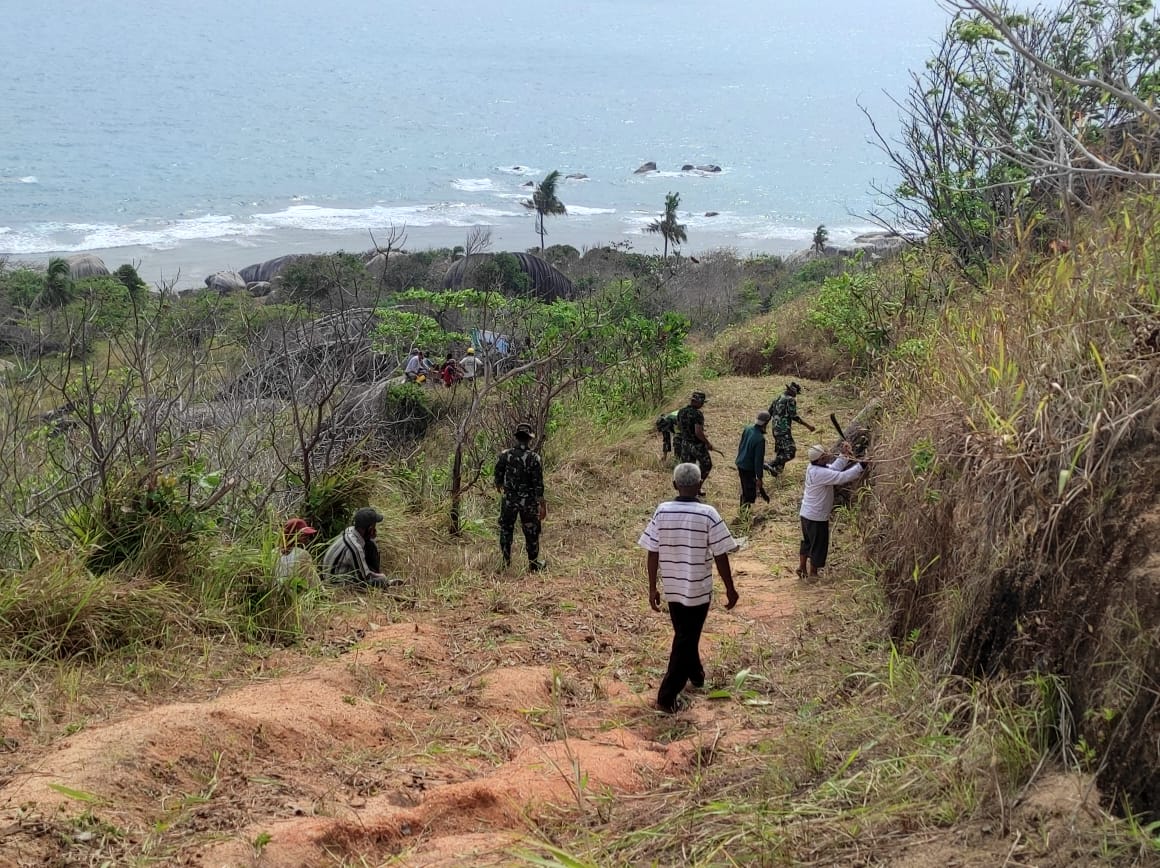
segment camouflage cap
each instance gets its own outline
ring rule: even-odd
[[[516,437],[525,436],[534,439],[536,435],[531,424],[527,423],[519,423],[514,432]]]
[[[693,403],[703,403],[707,402],[707,394],[703,391],[699,390],[692,392],[690,400]]]
[[[792,392],[796,395],[802,392],[802,387],[798,383],[794,382],[790,382],[786,387],[786,391]]]

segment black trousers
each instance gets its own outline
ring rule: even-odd
[[[738,468],[741,489],[740,502],[741,506],[751,505],[755,504],[757,496],[757,475],[753,472]]]
[[[505,563],[510,563],[516,520],[519,519],[523,531],[529,563],[534,565],[538,561],[541,530],[541,524],[538,513],[539,507],[538,502],[533,499],[516,501],[502,498],[499,521],[499,537],[501,550]]]
[[[704,684],[705,674],[699,654],[699,642],[709,608],[709,603],[698,606],[688,607],[678,603],[669,602],[668,606],[674,633],[667,671],[658,690],[657,703],[662,710],[674,710],[677,698],[687,682],[692,681],[696,687]]]
[[[799,554],[807,559],[816,570],[824,567],[827,559],[830,542],[830,530],[828,521],[816,521],[801,517],[802,539],[799,548]]]

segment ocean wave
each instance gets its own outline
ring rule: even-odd
[[[29,175],[27,176],[18,176],[0,177],[0,183],[39,184],[39,179],[35,176]]]
[[[451,181],[451,186],[456,189],[465,192],[486,192],[494,189],[494,182],[489,178],[462,178]]]
[[[722,167],[721,172],[709,172],[696,169],[684,171],[678,170],[657,170],[634,175],[634,179],[639,179],[643,180],[661,178],[665,179],[686,178],[714,178],[731,173],[728,168]]]
[[[592,216],[608,215],[616,213],[616,209],[566,204],[567,214],[573,216],[581,217]]]
[[[526,216],[527,211],[458,202],[429,205],[403,206],[377,206],[366,208],[329,208],[313,205],[292,205],[280,211],[256,214],[246,217],[213,214],[166,222],[140,222],[127,225],[79,223],[41,223],[22,228],[7,227],[0,235],[0,254],[25,255],[141,246],[157,249],[169,249],[183,242],[228,239],[243,243],[246,237],[268,235],[276,231],[294,230],[328,232],[359,231],[389,226],[438,227],[464,228]]]
[[[161,249],[171,248],[182,242],[244,235],[250,230],[229,215],[209,215],[154,224],[137,223],[127,225],[59,222],[35,224],[23,229],[9,229],[0,239],[0,253],[23,255],[143,246]]]
[[[395,206],[378,206],[356,209],[330,208],[308,205],[291,206],[279,212],[253,215],[252,221],[266,229],[293,229],[323,231],[348,231],[392,225],[420,227],[437,226],[466,227],[501,219],[523,216],[518,212],[465,203],[442,203],[433,205]]]

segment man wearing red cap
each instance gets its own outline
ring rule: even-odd
[[[275,566],[274,575],[279,582],[287,582],[299,578],[308,588],[315,588],[319,586],[318,574],[311,556],[305,546],[318,531],[301,518],[291,518],[286,523],[283,530],[283,542],[280,556]]]

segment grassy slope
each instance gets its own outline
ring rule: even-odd
[[[736,558],[741,602],[733,614],[714,607],[704,641],[711,690],[674,718],[648,708],[667,653],[668,624],[646,608],[636,536],[655,503],[668,495],[667,474],[656,461],[657,439],[643,421],[603,435],[573,427],[553,444],[545,577],[498,573],[489,498],[472,503],[476,535],[460,546],[440,538],[438,515],[413,514],[392,532],[394,556],[411,567],[415,593],[399,601],[356,599],[311,625],[311,643],[301,649],[226,659],[206,648],[204,664],[153,676],[153,694],[96,685],[96,670],[64,669],[28,727],[7,718],[17,744],[5,762],[0,810],[9,822],[5,851],[31,863],[165,862],[199,853],[215,864],[380,864],[396,853],[408,864],[510,863],[518,854],[551,860],[550,847],[595,864],[945,864],[951,851],[962,864],[991,865],[1010,857],[1043,865],[1086,863],[1133,864],[1139,854],[1129,835],[1091,807],[1073,778],[1044,775],[1035,746],[1039,711],[950,682],[936,683],[883,639],[881,602],[857,567],[851,524],[838,518],[834,572],[818,586],[803,587],[793,576],[801,463],[797,461],[749,530],[750,545]],[[781,380],[726,378],[709,382],[709,431],[728,453],[741,427],[780,388]],[[818,422],[833,408],[848,417],[859,402],[845,389],[809,383],[800,410]],[[732,522],[736,484],[727,459],[708,485],[710,496]],[[154,733],[143,755],[106,767],[132,733]],[[84,745],[107,746],[78,767],[61,756]],[[219,699],[175,707],[164,700],[207,698],[212,691]],[[195,724],[196,740],[177,739],[182,722]],[[47,779],[64,785],[81,798],[44,788]],[[308,723],[323,712],[331,723],[316,731]],[[514,813],[494,806],[530,801]]]

